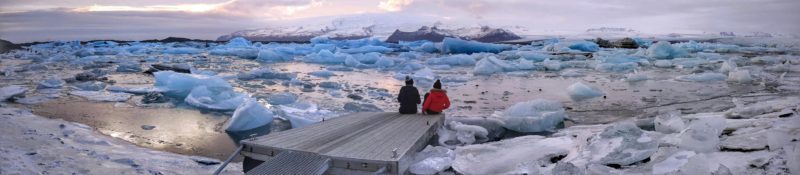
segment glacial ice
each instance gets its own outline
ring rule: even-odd
[[[348,102],[344,105],[343,109],[346,111],[353,112],[383,112],[383,110],[376,106],[377,105],[366,103]]]
[[[672,61],[668,60],[657,60],[654,62],[654,66],[660,68],[671,68],[675,66],[673,64]]]
[[[279,72],[268,68],[260,68],[255,70],[254,70],[237,74],[237,79],[248,81],[246,80],[263,79],[271,79],[290,80],[296,78],[296,74]]]
[[[458,53],[468,54],[485,52],[492,53],[498,53],[503,51],[512,49],[512,47],[508,45],[497,44],[485,43],[475,41],[471,41],[463,40],[455,38],[445,38],[442,42],[442,53],[460,54]]]
[[[45,89],[60,88],[66,83],[65,81],[57,78],[51,78],[43,80],[38,84],[37,89]]]
[[[415,154],[413,160],[414,164],[409,167],[409,171],[414,174],[435,174],[443,171],[451,167],[452,162],[455,158],[455,154],[453,150],[443,147],[431,146],[429,145],[419,152]]]
[[[679,111],[672,111],[667,113],[656,116],[655,121],[654,119],[655,129],[656,131],[667,134],[674,133],[678,133],[682,131],[685,127],[685,122],[681,119]]]
[[[727,81],[732,82],[743,84],[751,83],[753,81],[753,77],[751,76],[750,71],[746,70],[733,70],[729,72],[728,75]]]
[[[392,48],[388,48],[383,46],[378,46],[368,45],[366,46],[359,47],[357,48],[343,49],[339,49],[339,52],[344,53],[350,54],[365,53],[369,53],[373,52],[378,53],[388,53],[393,51],[393,49]]]
[[[467,145],[475,143],[481,143],[485,142],[489,140],[488,136],[489,132],[487,129],[480,126],[466,124],[456,121],[451,121],[436,132],[439,137],[439,144],[448,147],[453,147]]]
[[[83,91],[77,90],[79,91],[70,91],[68,94],[82,97],[92,101],[105,102],[122,102],[126,101],[131,98],[132,94],[122,93],[107,92],[99,91]]]
[[[601,91],[601,90],[595,87],[584,84],[581,82],[577,82],[567,87],[567,93],[571,99],[575,101],[579,101],[593,98],[605,95],[605,93]]]
[[[226,81],[221,78],[215,76],[211,76],[192,74],[178,73],[170,71],[160,71],[154,73],[155,79],[154,86],[160,91],[165,92],[165,95],[180,99],[184,99],[194,88],[199,86],[216,87],[232,88],[232,86]]]
[[[83,82],[74,84],[73,86],[77,89],[87,91],[100,91],[105,89],[107,85],[106,83],[95,81],[86,81],[88,82]]]
[[[334,76],[336,76],[336,74],[334,72],[325,70],[322,70],[318,71],[310,72],[309,75],[320,77],[327,78]]]
[[[290,61],[294,60],[294,55],[290,53],[284,53],[276,50],[270,49],[259,50],[256,60],[266,62],[279,62]]]
[[[307,55],[306,56],[302,58],[302,61],[310,63],[327,64],[340,64],[345,63],[345,59],[352,58],[352,56],[348,54],[338,52],[335,54],[328,50],[321,50],[321,51]]]
[[[609,165],[613,164],[620,165],[629,165],[643,160],[654,154],[658,148],[659,141],[648,134],[632,123],[627,122],[623,122],[609,126],[596,136],[591,139],[586,149],[589,151],[590,161],[604,165]]]
[[[116,67],[116,72],[142,72],[142,68],[141,68],[140,64],[133,62],[124,62],[126,63],[122,63],[118,64],[117,69]]]
[[[517,55],[524,59],[533,61],[540,62],[550,58],[553,56],[546,54],[542,53],[533,51],[520,51],[515,53]]]
[[[490,75],[492,74],[505,72],[518,70],[518,68],[513,65],[508,63],[508,62],[498,59],[494,56],[490,56],[482,59],[479,61],[477,63],[473,70],[473,74],[478,75]]]
[[[647,74],[643,73],[636,72],[632,72],[625,75],[625,81],[632,82],[636,82],[648,80],[649,78]]]
[[[187,104],[197,107],[205,109],[226,111],[231,110],[235,110],[245,99],[247,95],[235,92],[229,87],[211,86],[211,87],[202,85],[192,89],[190,93],[184,100]]]
[[[293,128],[299,128],[315,123],[319,122],[323,120],[333,118],[339,116],[330,111],[319,109],[316,104],[308,102],[298,102],[290,104],[278,106],[278,111],[279,115],[289,120]]]
[[[432,58],[427,60],[427,64],[432,65],[440,65],[461,66],[472,66],[476,64],[475,58],[472,56],[464,54],[458,54],[454,55],[451,55],[442,57]]]
[[[544,132],[546,131],[551,132],[555,131],[557,125],[563,121],[566,117],[566,113],[562,106],[562,104],[556,101],[541,99],[536,99],[525,102],[521,102],[511,106],[501,113],[495,112],[495,115],[499,115],[503,121],[503,125],[505,128],[519,132]]]
[[[680,151],[674,154],[673,154],[663,161],[653,165],[652,175],[663,175],[675,173],[680,170],[680,168],[687,164],[690,158],[696,155],[696,153],[692,151]]]
[[[118,92],[127,93],[131,94],[142,95],[152,92],[156,92],[158,91],[154,88],[150,87],[133,87],[115,86],[110,86],[106,88],[107,91],[112,92]]]
[[[250,98],[246,98],[238,107],[236,107],[233,115],[224,125],[225,131],[237,132],[238,131],[244,131],[256,128],[270,124],[273,120],[273,113],[254,99]]]
[[[554,164],[551,160],[553,158],[568,155],[575,145],[575,141],[568,137],[564,137],[546,138],[542,136],[531,135],[519,137],[493,142],[475,145],[469,145],[456,148],[455,152],[456,156],[452,165],[453,169],[460,173],[468,175],[503,174],[537,174],[545,168]]]
[[[574,42],[569,45],[568,48],[571,49],[586,52],[595,52],[599,51],[600,48],[599,45],[593,42],[585,41],[577,41],[579,42]]]
[[[691,120],[683,131],[679,135],[680,142],[677,146],[682,149],[694,151],[698,153],[705,153],[719,151],[720,136],[725,128],[726,123],[725,118],[719,115],[710,115],[708,116],[699,116]]]
[[[272,105],[282,105],[294,103],[298,98],[298,96],[292,93],[288,92],[279,92],[281,93],[276,93],[270,94],[267,98],[268,103]]]
[[[669,42],[664,41],[660,41],[655,44],[651,45],[647,50],[647,55],[650,57],[658,59],[670,59],[687,56],[688,54],[686,51],[680,48],[673,47]]]
[[[176,54],[174,55],[183,54],[198,54],[202,52],[202,50],[196,48],[190,47],[178,47],[174,48],[168,48],[162,52],[165,54]]]
[[[722,81],[726,80],[728,76],[725,75],[720,73],[710,72],[706,72],[704,73],[694,73],[692,74],[679,76],[675,78],[675,79],[679,81],[692,82],[707,82]]]
[[[9,85],[11,86],[7,86],[0,88],[0,102],[6,101],[14,97],[22,96],[24,94],[29,90],[27,87],[18,85]]]

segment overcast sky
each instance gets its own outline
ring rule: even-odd
[[[117,39],[132,40],[163,38],[169,36],[210,39],[242,29],[260,28],[306,20],[310,18],[325,19],[346,16],[392,15],[430,18],[425,21],[459,22],[498,26],[517,25],[538,33],[557,32],[577,32],[596,27],[626,27],[645,33],[700,32],[715,32],[726,31],[741,32],[800,33],[800,0],[581,0],[377,0],[373,1],[363,0],[124,0],[0,0],[0,38],[16,42],[59,40]]]

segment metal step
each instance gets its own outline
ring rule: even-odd
[[[271,160],[267,161],[247,172],[246,175],[321,175],[327,171],[331,164],[331,159],[321,156],[313,154],[294,151],[284,151],[277,155]]]

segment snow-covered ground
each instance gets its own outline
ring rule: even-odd
[[[408,75],[423,94],[440,78],[453,103],[447,111],[447,124],[440,130],[438,140],[415,158],[419,163],[410,168],[416,173],[454,172],[468,174],[702,174],[729,172],[733,174],[798,174],[798,107],[800,96],[800,49],[797,38],[768,38],[692,35],[633,38],[636,48],[603,48],[586,38],[603,34],[593,30],[591,35],[556,36],[522,45],[492,44],[449,38],[437,43],[427,41],[386,43],[379,39],[339,40],[317,37],[308,44],[250,42],[240,37],[223,44],[190,42],[176,43],[54,42],[30,46],[24,50],[0,55],[0,101],[5,101],[3,131],[3,161],[25,170],[36,169],[18,162],[47,165],[56,164],[54,171],[84,173],[70,158],[85,157],[90,170],[112,168],[108,171],[155,171],[181,174],[185,171],[210,171],[215,167],[198,164],[196,160],[210,160],[160,151],[219,158],[231,152],[236,140],[266,134],[252,130],[277,131],[300,127],[351,112],[397,110],[396,95]],[[38,156],[54,156],[44,150],[30,150],[31,145],[45,145],[77,156],[61,156],[62,162],[50,159],[34,159]],[[231,173],[242,166],[234,164]]]

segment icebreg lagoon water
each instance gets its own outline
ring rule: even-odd
[[[798,137],[793,125],[772,125],[779,122],[790,123],[798,117],[791,111],[797,108],[796,98],[800,79],[796,45],[748,43],[739,39],[723,40],[718,43],[688,42],[672,44],[661,42],[649,48],[629,49],[598,48],[582,40],[549,41],[546,45],[491,45],[463,41],[440,43],[420,42],[386,43],[373,39],[340,41],[318,38],[309,44],[266,44],[237,39],[225,44],[203,43],[126,43],[114,45],[78,45],[55,42],[31,46],[35,52],[20,51],[2,55],[2,97],[10,99],[10,105],[30,109],[38,115],[86,124],[105,134],[143,146],[177,153],[222,158],[236,147],[224,130],[283,130],[293,127],[300,127],[349,112],[366,111],[395,111],[398,107],[394,97],[406,76],[413,77],[421,91],[427,91],[435,79],[442,79],[454,105],[446,111],[448,122],[433,147],[417,156],[420,163],[414,166],[420,173],[455,171],[465,174],[500,173],[654,173],[703,170],[692,167],[702,154],[706,159],[721,160],[733,157],[753,157],[747,159],[706,165],[713,173],[723,168],[735,173],[750,172],[776,172],[797,162],[793,158],[779,155],[797,153],[786,147],[797,143],[787,138]],[[548,151],[533,153],[526,145],[554,148]],[[233,140],[260,135],[265,131],[235,135]],[[502,164],[492,162],[497,155],[521,155],[504,159]],[[162,69],[153,76],[143,73],[152,68]],[[526,136],[533,133],[543,136]]]

